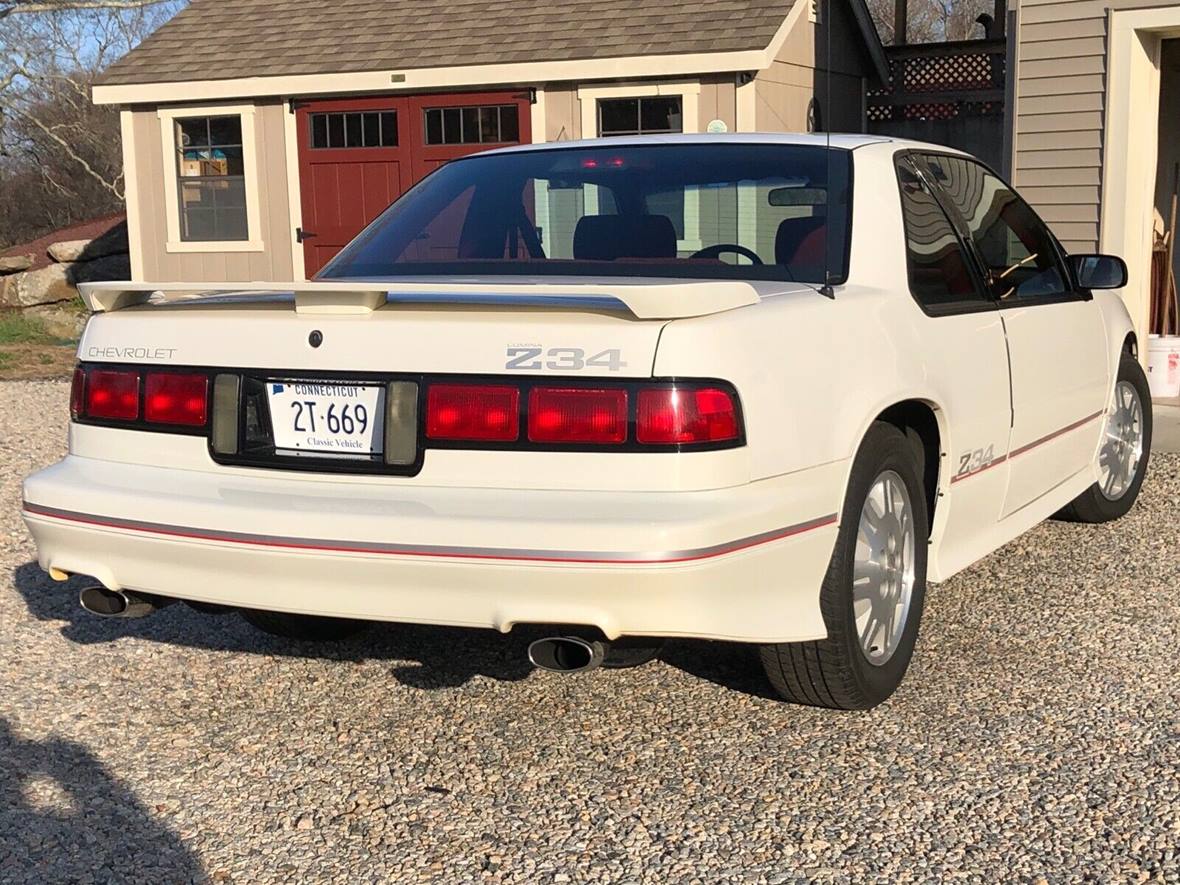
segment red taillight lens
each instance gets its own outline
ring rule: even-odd
[[[92,370],[85,381],[85,393],[86,413],[88,417],[125,420],[136,420],[139,415],[139,373],[131,371],[105,370]]]
[[[85,403],[84,399],[85,393],[85,372],[79,367],[74,370],[72,381],[70,397],[70,413],[72,419],[77,419],[83,414]]]
[[[511,442],[519,437],[519,389],[507,386],[434,384],[429,387],[427,399],[426,435],[433,439],[495,441]]]
[[[206,422],[208,403],[208,380],[205,375],[193,374],[149,373],[145,381],[145,417],[147,422],[191,426],[203,426]]]
[[[679,389],[671,387],[640,391],[638,399],[637,422],[637,439],[642,444],[685,444],[729,441],[738,438],[740,431],[735,401],[730,393],[719,388]]]
[[[528,436],[531,442],[612,444],[625,442],[627,437],[627,392],[622,389],[538,388],[532,390],[529,397]]]

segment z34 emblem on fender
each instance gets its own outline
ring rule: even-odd
[[[961,478],[980,471],[995,461],[994,445],[990,445],[985,449],[979,449],[961,454],[957,472],[954,478]]]
[[[558,347],[546,349],[540,346],[508,346],[506,353],[508,358],[504,368],[508,370],[534,370],[547,369],[557,371],[581,371],[587,369],[606,369],[613,372],[619,371],[628,365],[622,359],[620,349],[607,349],[588,357],[585,350],[581,348]]]

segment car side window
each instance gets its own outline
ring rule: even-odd
[[[978,287],[971,270],[970,260],[946,213],[914,168],[903,158],[898,161],[897,167],[906,240],[908,274],[911,292],[923,307],[933,314],[975,309],[994,304]]]
[[[1005,305],[1036,299],[1066,296],[1071,292],[1069,278],[1051,233],[1022,198],[980,163],[966,158],[938,155],[922,155],[916,160],[938,185],[962,220],[983,264],[993,296]]]

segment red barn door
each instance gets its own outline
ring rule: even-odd
[[[337,99],[301,102],[296,108],[301,190],[302,226],[297,235],[303,246],[306,275],[312,278],[334,255],[412,184],[449,160],[494,147],[531,141],[529,96],[525,92],[486,93]]]

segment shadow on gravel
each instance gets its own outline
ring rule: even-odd
[[[65,583],[56,583],[34,562],[14,569],[13,584],[36,620],[63,622],[59,630],[65,639],[80,644],[100,644],[126,637],[215,651],[341,661],[386,660],[396,662],[390,673],[399,681],[414,688],[431,689],[461,686],[478,675],[506,682],[524,679],[533,671],[526,654],[528,639],[515,633],[507,637],[494,631],[395,624],[374,624],[360,636],[340,642],[307,642],[274,637],[251,627],[235,614],[212,615],[197,612],[180,602],[143,619],[105,619],[89,614],[77,603],[80,590],[92,581],[77,576]]]
[[[14,571],[14,585],[36,620],[65,622],[60,631],[67,640],[81,644],[105,643],[126,637],[216,651],[342,661],[386,660],[395,662],[390,674],[404,685],[425,690],[462,686],[477,675],[500,681],[520,681],[534,672],[527,660],[527,644],[547,632],[537,628],[519,628],[506,636],[495,631],[399,624],[374,624],[358,637],[340,642],[305,642],[274,637],[256,630],[234,614],[210,615],[197,612],[182,604],[175,604],[144,619],[103,619],[85,612],[78,603],[78,593],[89,581],[78,576],[63,584],[55,582],[33,562]],[[669,641],[660,658],[666,663],[691,675],[729,689],[764,698],[773,698],[754,650],[727,643],[696,641]]]
[[[134,794],[119,783],[83,745],[60,739],[24,740],[14,735],[7,721],[0,719],[0,882],[58,883],[94,881],[194,882],[204,877],[198,858],[185,847],[179,836],[156,822]]]

